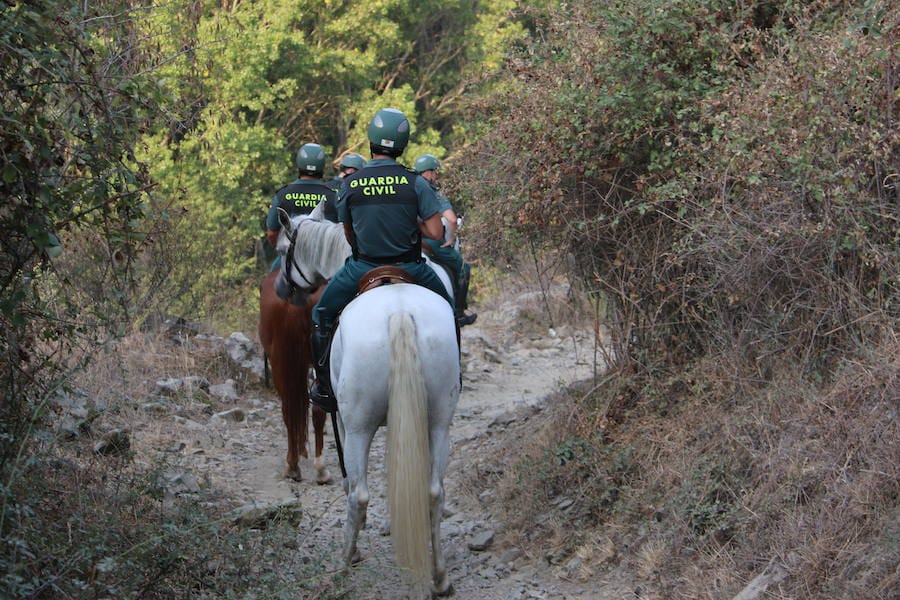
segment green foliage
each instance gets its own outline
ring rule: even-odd
[[[183,314],[215,316],[233,325],[250,323],[256,310],[255,288],[261,273],[255,270],[254,244],[262,233],[260,226],[274,192],[294,178],[293,155],[304,142],[322,143],[333,163],[345,151],[367,152],[366,126],[374,111],[389,105],[403,110],[414,124],[413,138],[405,156],[408,163],[424,151],[446,156],[448,142],[456,133],[450,125],[469,78],[497,68],[506,45],[521,35],[521,29],[508,15],[513,3],[417,2],[402,1],[345,3],[339,6],[323,1],[295,2],[271,0],[225,6],[209,3],[159,5],[136,19],[155,76],[173,100],[166,106],[169,126],[148,132],[140,159],[147,161],[161,194],[177,204],[176,212],[190,215],[171,239],[182,246],[183,263],[170,273],[176,287],[183,290],[175,309]]]
[[[127,31],[93,13],[61,12],[53,2],[35,2],[5,7],[0,13],[0,68],[2,85],[0,145],[4,163],[0,185],[0,238],[2,245],[0,287],[0,367],[3,373],[3,397],[9,399],[0,409],[0,473],[26,442],[31,413],[40,414],[41,399],[61,383],[72,348],[84,339],[101,339],[129,319],[129,310],[142,292],[135,292],[133,262],[147,245],[153,210],[148,194],[151,184],[145,168],[134,160],[132,144],[142,128],[150,124],[157,92],[153,83],[127,70],[123,55],[131,50]],[[84,270],[79,253],[90,247],[95,268]]]
[[[74,563],[81,565],[93,549],[80,547],[62,555],[40,544],[69,534],[52,513],[60,491],[43,485],[41,474],[51,467],[34,457],[45,436],[49,398],[68,385],[73,373],[89,359],[91,351],[128,327],[137,311],[152,304],[159,286],[143,285],[159,277],[158,265],[147,258],[156,234],[165,228],[158,212],[162,204],[149,195],[153,185],[145,166],[135,160],[134,145],[141,132],[153,126],[159,99],[156,83],[142,75],[128,22],[108,18],[103,10],[120,11],[126,7],[115,3],[61,9],[58,3],[37,1],[4,6],[0,13],[0,144],[4,164],[0,181],[0,246],[0,373],[0,532],[4,591],[15,597],[50,596]],[[44,579],[35,565],[57,561],[53,578]],[[99,561],[98,569],[108,569],[110,563]],[[91,577],[87,568],[79,575]]]
[[[551,13],[540,36],[510,61],[509,78],[483,101],[477,99],[470,111],[491,114],[480,131],[485,132],[458,178],[490,187],[487,192],[462,185],[459,196],[477,211],[477,222],[503,230],[502,244],[521,244],[521,235],[541,231],[557,232],[566,222],[550,209],[569,204],[570,183],[578,176],[599,176],[610,163],[631,158],[636,169],[646,169],[670,159],[661,133],[670,128],[673,113],[691,104],[715,81],[715,73],[697,70],[673,76],[661,76],[676,71],[690,61],[685,48],[694,47],[707,19],[688,20],[683,14],[694,15],[691,3],[677,3],[665,9],[638,3],[624,7],[601,5],[588,8],[577,4]],[[666,52],[654,52],[646,43],[647,38],[665,37]],[[645,77],[647,72],[660,73],[658,78]],[[559,240],[547,240],[550,247]]]

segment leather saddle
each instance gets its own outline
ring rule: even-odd
[[[369,271],[360,278],[358,286],[359,295],[360,294],[380,286],[388,284],[409,283],[415,283],[414,279],[404,270],[398,267],[390,265],[385,265],[373,269]]]

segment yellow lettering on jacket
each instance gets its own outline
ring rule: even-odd
[[[388,186],[409,184],[408,178],[404,175],[397,176],[362,177],[350,181],[350,187],[355,188],[360,187],[365,188],[373,186]]]
[[[367,196],[390,195],[396,195],[396,190],[394,186],[382,185],[372,186],[364,187],[362,190],[363,195]]]
[[[292,202],[294,206],[315,206],[320,202],[326,200],[325,194],[309,193],[290,192],[285,194],[285,199]]]

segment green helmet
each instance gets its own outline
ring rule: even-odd
[[[343,157],[340,163],[340,168],[353,168],[358,170],[365,166],[366,162],[365,158],[361,155],[356,153],[349,153]]]
[[[303,145],[298,151],[296,157],[296,164],[301,174],[314,175],[320,175],[324,172],[325,158],[325,154],[324,150],[320,145],[313,143],[309,143]]]
[[[372,119],[367,130],[369,140],[374,153],[385,154],[391,156],[399,156],[405,148],[409,140],[410,124],[403,112],[393,108],[386,108],[378,111]]]
[[[440,161],[433,155],[429,154],[424,154],[417,158],[414,164],[414,168],[417,173],[422,173],[429,170],[439,170],[441,167]]]

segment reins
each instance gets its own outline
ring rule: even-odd
[[[306,277],[302,270],[295,262],[293,258],[299,229],[303,221],[300,221],[290,234],[290,244],[285,258],[287,274],[287,281],[289,285],[289,291],[292,296],[297,289],[303,289],[293,280],[292,273],[294,266],[300,276],[308,286],[308,291],[313,291],[318,287]]]

